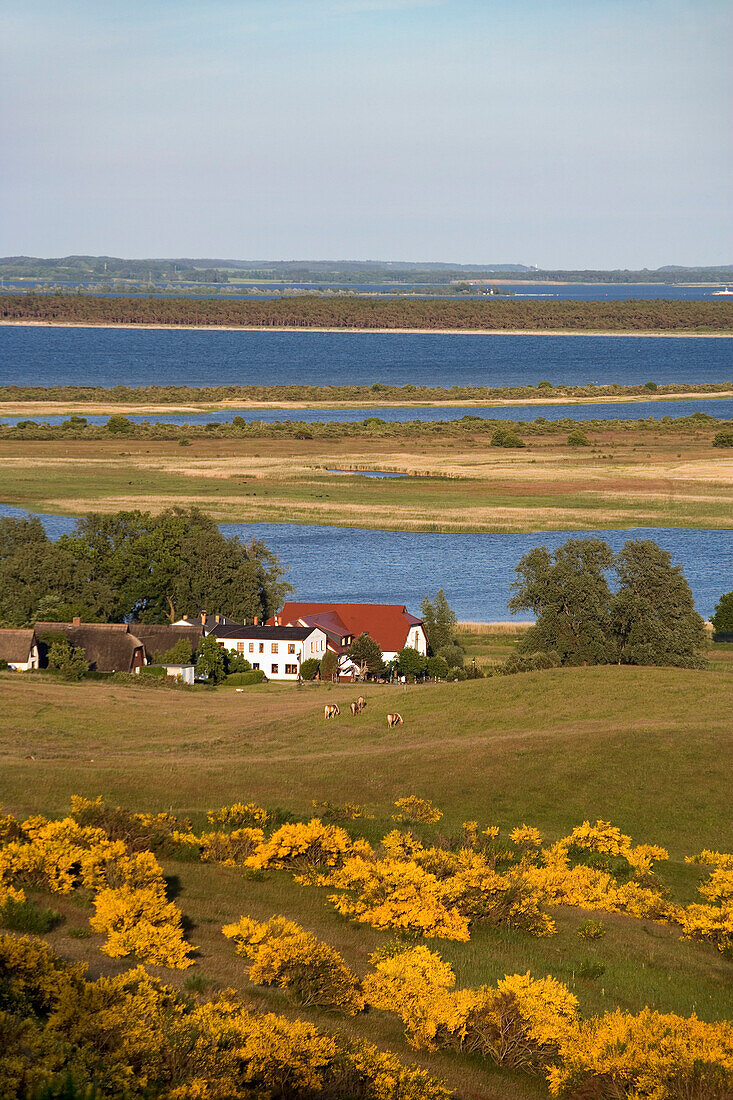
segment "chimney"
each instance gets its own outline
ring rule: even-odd
[[[207,612],[205,610],[201,610],[200,614],[200,618],[202,625],[206,625],[207,616]]]
[[[75,626],[80,626],[81,624],[81,618],[78,616],[74,616],[72,619],[72,625]]]
[[[254,616],[253,623],[254,626],[258,626],[259,624],[259,618],[258,616]]]

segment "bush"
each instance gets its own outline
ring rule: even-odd
[[[338,678],[338,669],[339,661],[337,656],[332,650],[327,650],[320,662],[320,677],[323,682],[332,682]]]
[[[460,681],[464,681],[468,678],[465,670],[461,667],[454,667],[449,669],[446,679],[450,682]]]
[[[444,657],[438,655],[428,658],[426,671],[429,677],[439,679],[445,679],[449,670],[448,664]]]
[[[128,418],[122,415],[113,415],[107,420],[106,429],[113,434],[129,434],[133,429],[134,425]]]
[[[584,446],[590,446],[590,442],[586,435],[579,429],[575,429],[568,434],[567,441],[568,445],[575,447]]]
[[[507,428],[497,428],[492,432],[491,441],[491,445],[510,449],[521,448],[525,447],[526,445],[516,432]]]
[[[0,908],[0,927],[13,931],[41,934],[51,931],[63,920],[61,914],[54,910],[40,907],[30,900],[17,900],[9,896]]]
[[[437,650],[436,656],[444,659],[449,669],[454,668],[462,668],[464,663],[465,655],[464,650],[457,644],[444,645]]]
[[[397,654],[397,671],[400,676],[415,677],[422,675],[425,671],[427,666],[427,658],[412,647],[404,646]]]
[[[727,430],[721,430],[716,433],[711,444],[717,447],[733,447],[733,431]]]
[[[300,668],[300,674],[302,680],[309,681],[314,680],[320,668],[320,661],[316,658],[310,658],[303,662]]]
[[[72,681],[82,679],[89,668],[84,651],[81,647],[73,648],[64,636],[56,638],[51,644],[48,653],[48,667],[58,671],[63,678]]]
[[[226,684],[233,686],[249,686],[265,682],[266,676],[262,670],[254,670],[250,669],[249,671],[239,672],[231,674],[226,677]]]
[[[250,671],[252,667],[250,662],[242,654],[235,651],[228,651],[225,658],[227,673],[229,674],[240,673]]]
[[[166,668],[160,665],[143,666],[140,671],[140,675],[152,677],[164,677],[167,675]]]
[[[559,656],[553,649],[549,651],[540,651],[530,654],[514,654],[504,663],[494,667],[493,673],[509,675],[520,673],[547,669],[559,667],[561,663]]]

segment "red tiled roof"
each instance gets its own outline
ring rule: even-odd
[[[410,627],[423,621],[408,613],[404,604],[353,604],[286,602],[278,617],[281,624],[290,624],[302,620],[322,626],[329,635],[339,632],[343,636],[367,633],[378,643],[383,652],[396,652],[405,645]]]

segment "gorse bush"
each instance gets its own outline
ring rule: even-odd
[[[358,978],[350,972],[340,955],[332,948],[293,922],[277,917],[262,924],[243,916],[236,924],[225,925],[222,931],[225,936],[235,941],[237,954],[250,960],[249,979],[255,983],[265,985],[275,984],[289,992],[297,1002],[303,1005],[317,1005],[339,1009],[352,1016],[363,1009],[364,1001]]]
[[[59,924],[63,918],[58,911],[39,906],[27,899],[21,900],[8,896],[0,906],[0,927],[12,931],[42,934],[51,930]]]

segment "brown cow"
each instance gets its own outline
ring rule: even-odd
[[[333,717],[339,716],[340,712],[339,707],[335,704],[326,704],[324,708],[324,715],[325,719],[335,718]]]
[[[366,698],[363,696],[359,696],[357,703],[358,708],[359,712],[363,711],[367,704]]]
[[[357,716],[360,712],[360,708],[357,702],[351,701],[350,706],[351,716]]]
[[[403,724],[402,716],[398,713],[387,713],[387,720],[388,728],[392,728],[398,725]]]

